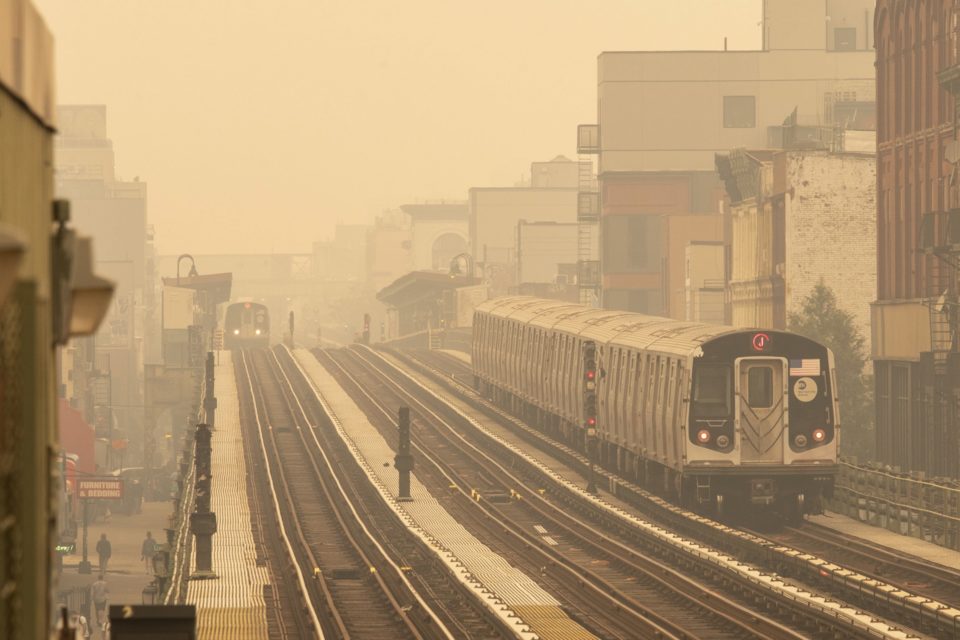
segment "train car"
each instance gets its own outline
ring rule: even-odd
[[[493,298],[476,307],[472,355],[477,389],[492,400],[548,432],[585,450],[589,441],[595,442],[594,455],[599,464],[683,504],[723,515],[769,509],[794,522],[819,509],[820,498],[833,490],[840,430],[833,353],[815,341],[784,331],[739,329],[581,306],[561,301],[524,297]],[[584,349],[596,353],[595,414],[587,416]]]
[[[224,321],[224,348],[229,349],[256,348],[269,346],[270,336],[270,320],[267,307],[261,304],[253,302],[238,302],[229,305],[226,310]]]

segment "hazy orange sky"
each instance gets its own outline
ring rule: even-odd
[[[58,101],[62,104],[107,104],[108,131],[116,150],[118,175],[148,181],[148,212],[163,253],[309,251],[312,241],[331,236],[334,224],[367,222],[384,209],[423,199],[464,199],[470,186],[512,185],[528,172],[530,160],[547,160],[560,153],[574,157],[576,124],[596,121],[596,55],[603,50],[676,49],[721,49],[726,35],[731,49],[760,48],[760,0],[409,0],[34,0],[54,34],[57,51]]]

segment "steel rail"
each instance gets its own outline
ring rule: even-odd
[[[395,389],[398,396],[417,406],[420,415],[434,419],[432,424],[445,427],[437,432],[478,464],[495,467],[499,474],[525,490],[522,500],[547,521],[552,521],[576,539],[596,552],[610,557],[658,584],[682,600],[692,603],[732,625],[750,636],[765,638],[788,638],[796,640],[806,637],[735,602],[679,573],[676,569],[651,558],[638,558],[635,551],[592,526],[582,522],[568,523],[575,520],[544,498],[524,480],[470,442],[445,419],[386,375],[362,355],[356,354],[370,372]],[[577,567],[560,553],[541,547],[532,535],[507,520],[487,502],[473,502],[488,516],[535,551],[567,568],[577,579],[588,578],[587,585],[612,605],[632,608],[637,619],[651,624],[653,632],[668,637],[691,638],[691,632],[622,592],[594,573]],[[419,453],[435,465],[443,476],[463,490],[468,486],[447,463],[441,461],[416,442]],[[375,399],[365,386],[338,361],[327,354],[327,358],[390,420],[392,415],[385,409],[383,400]],[[763,634],[725,610],[738,614],[755,625],[768,625],[771,633]],[[683,586],[677,586],[658,574],[670,575]],[[604,544],[619,550],[620,556],[603,549]],[[576,531],[577,527],[585,529],[587,534]],[[640,566],[641,561],[651,566]]]
[[[868,637],[889,638],[915,637],[915,631],[908,628],[901,629],[830,596],[821,595],[807,587],[790,585],[766,568],[728,556],[715,548],[731,536],[741,539],[751,539],[754,553],[759,543],[762,552],[787,563],[813,567],[808,572],[822,580],[840,582],[852,597],[878,587],[873,583],[860,584],[860,592],[847,581],[856,573],[795,550],[772,545],[749,534],[731,528],[667,503],[628,481],[597,468],[598,477],[609,479],[612,492],[630,502],[639,503],[670,523],[657,525],[621,510],[593,495],[546,467],[526,452],[491,434],[472,419],[467,419],[475,427],[526,464],[539,469],[552,482],[562,485],[565,490],[605,511],[613,518],[641,531],[647,531],[675,547],[690,547],[689,551],[737,576],[742,580],[770,593],[778,592],[782,604],[793,603],[827,624],[845,623],[847,633],[856,631]],[[428,370],[461,401],[465,402],[519,430],[525,439],[539,443],[577,468],[587,469],[587,461],[583,456],[564,445],[555,442],[513,416],[476,395],[473,390],[427,365],[414,365]],[[455,410],[454,405],[387,357],[369,347],[356,347],[365,350],[381,360],[401,377],[435,397],[440,402]],[[923,609],[930,600],[906,594],[900,597],[892,587],[882,593],[898,605],[890,611],[897,612],[908,606]],[[929,614],[937,616],[943,612],[932,605]],[[943,621],[950,630],[956,622],[950,618]],[[681,533],[694,538],[697,542],[681,537]]]
[[[290,399],[295,403],[299,413],[315,446],[315,450],[320,456],[350,513],[363,534],[380,555],[382,560],[391,568],[395,576],[406,588],[438,628],[442,635],[449,640],[454,640],[454,636],[408,580],[400,566],[396,564],[367,526],[346,491],[334,467],[311,425],[311,421],[301,402],[296,388],[290,380],[275,352],[271,350],[270,354],[291,395]],[[392,588],[385,581],[380,572],[376,571],[373,575],[390,602],[416,638],[425,638],[416,624],[409,616],[406,608],[398,602]],[[347,528],[339,508],[336,508],[337,516],[344,525],[345,533],[369,568],[374,568],[375,564]],[[285,345],[281,347],[301,375],[305,375]],[[298,430],[303,438],[302,428]],[[326,481],[324,485],[326,491]]]
[[[242,363],[253,410],[253,414],[257,427],[258,441],[260,450],[263,455],[264,468],[266,472],[275,515],[280,531],[281,536],[295,570],[298,584],[311,621],[314,627],[317,637],[321,640],[325,637],[321,623],[315,607],[309,595],[309,591],[294,549],[287,532],[279,501],[276,483],[271,469],[271,465],[263,435],[264,426],[260,409],[253,383],[253,378],[247,360],[246,352],[242,352]],[[322,589],[327,593],[324,585],[320,585]],[[309,546],[305,547],[309,554]]]

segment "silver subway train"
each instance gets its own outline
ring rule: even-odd
[[[767,508],[794,522],[819,509],[820,498],[833,490],[840,430],[833,353],[813,340],[783,331],[749,330],[687,322],[528,297],[504,297],[478,305],[474,317],[472,359],[477,390],[537,426],[585,450],[589,440],[595,442],[595,458],[602,466],[663,494],[678,503],[724,515]]]

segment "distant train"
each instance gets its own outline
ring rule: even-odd
[[[224,349],[235,349],[265,347],[269,346],[270,336],[270,320],[267,307],[261,304],[252,302],[238,302],[229,305],[226,310],[224,324]]]
[[[723,516],[769,508],[793,523],[818,509],[821,497],[833,491],[840,428],[833,353],[815,341],[783,331],[746,330],[580,306],[567,302],[526,297],[495,298],[477,307],[474,317],[472,359],[477,390],[530,422],[584,450],[595,434],[597,463],[685,505]]]

